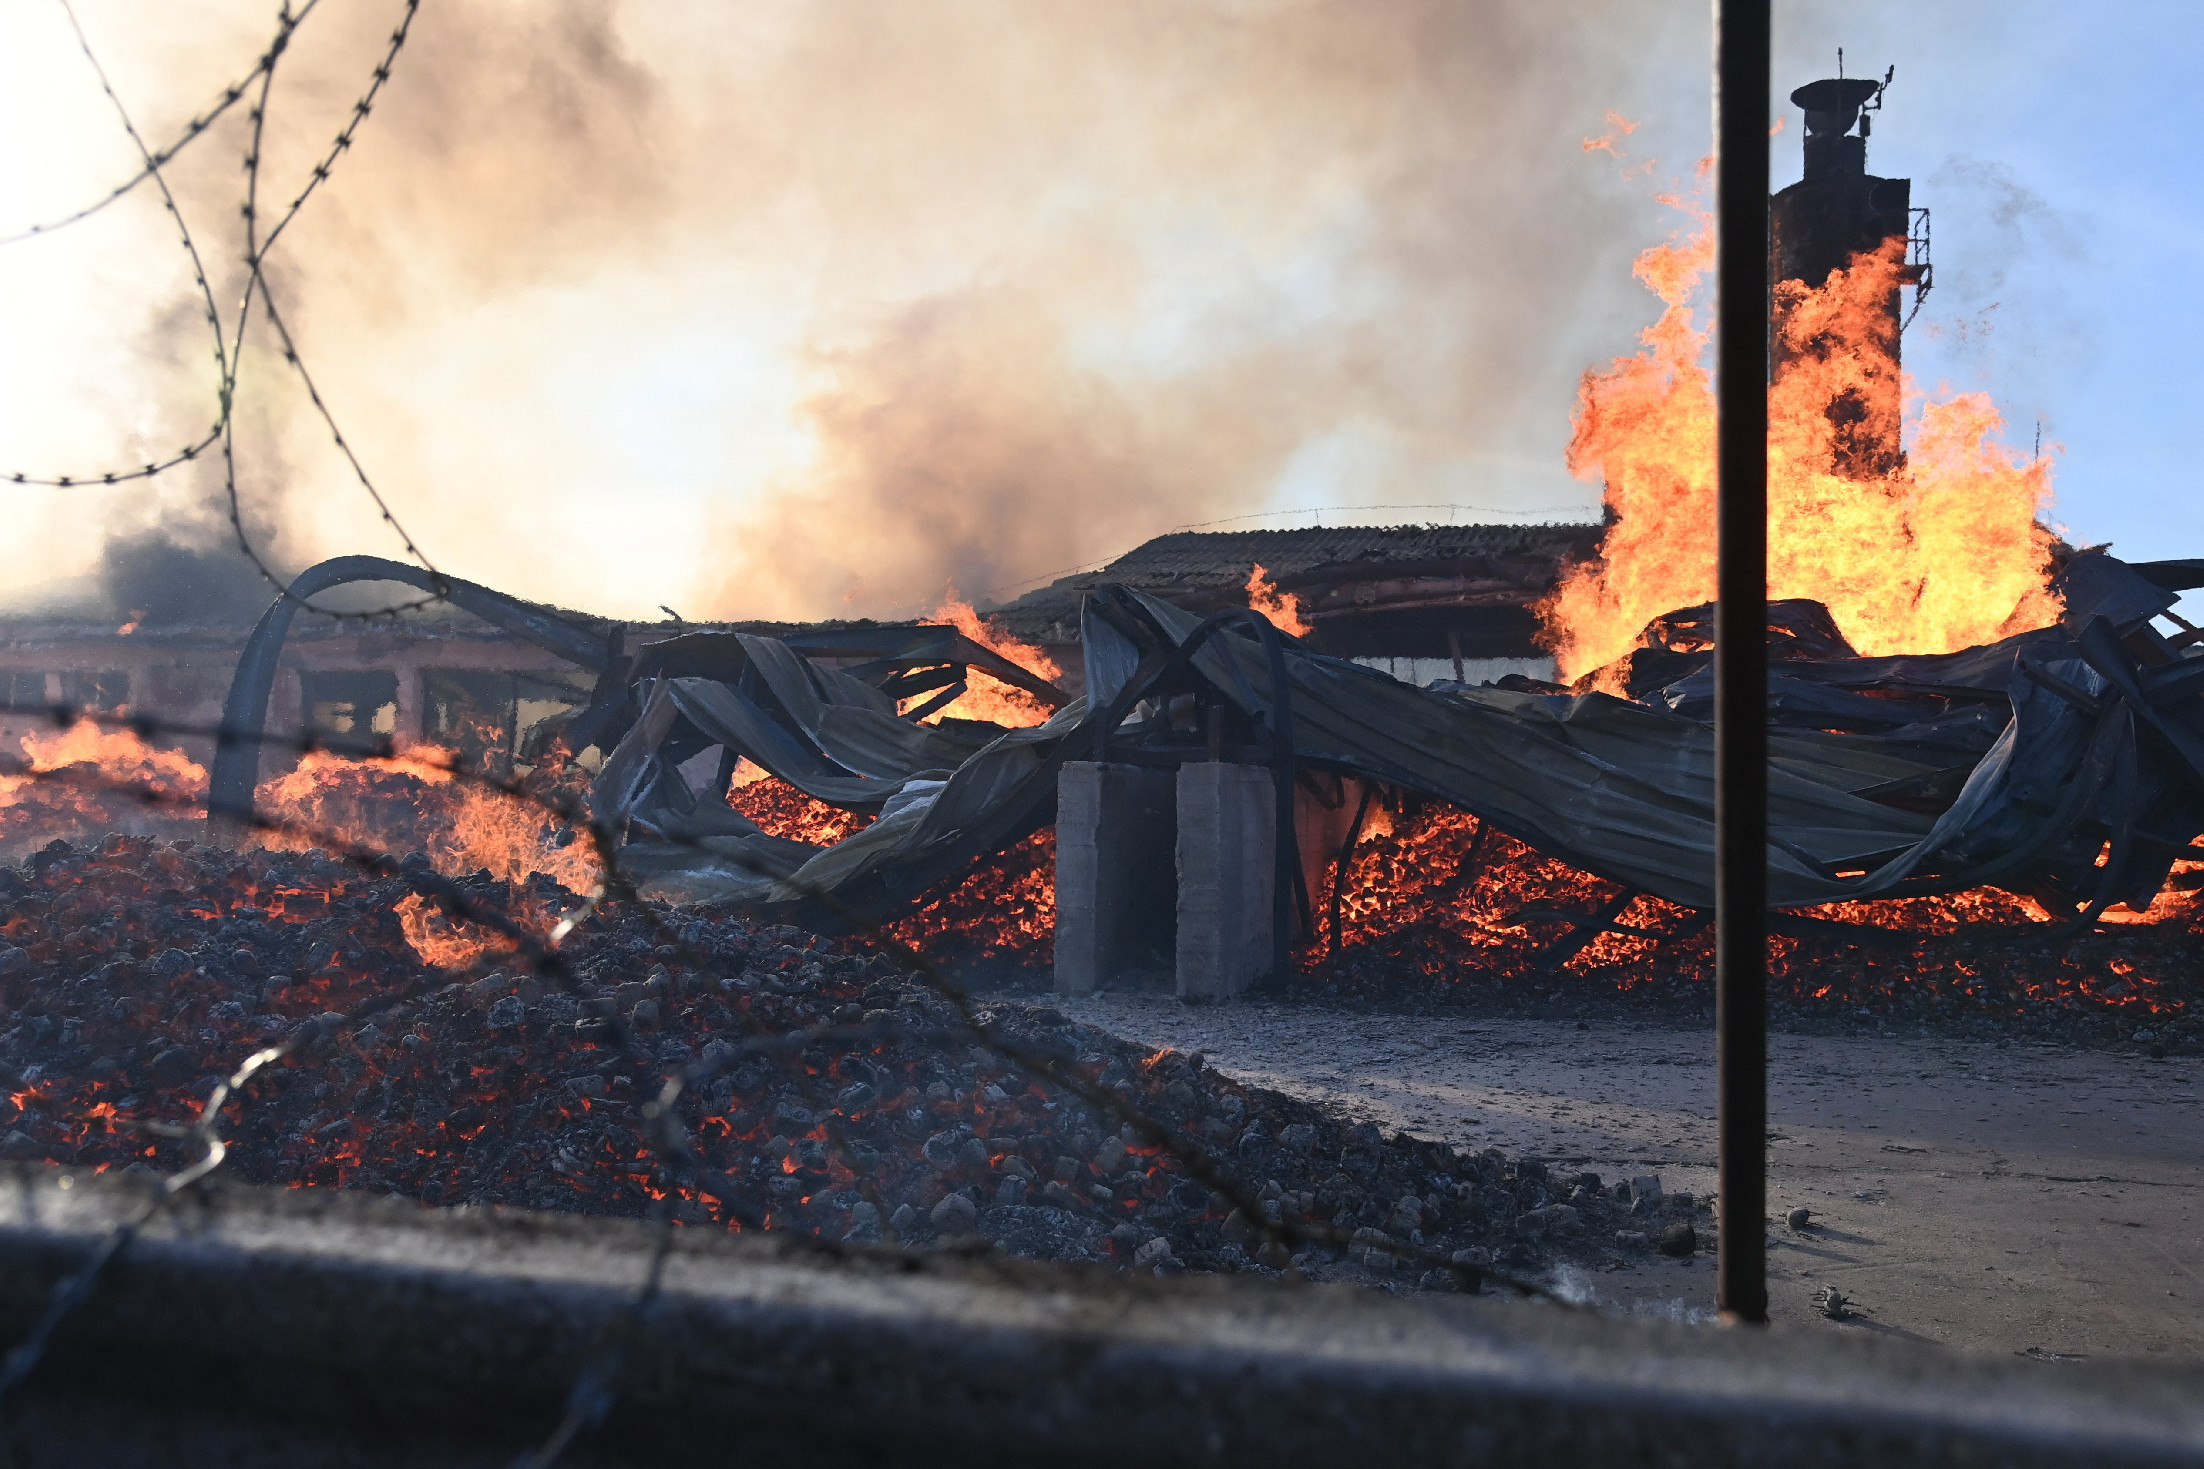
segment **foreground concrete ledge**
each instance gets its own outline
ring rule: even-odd
[[[1397,1298],[1346,1288],[1210,1279],[1130,1280],[1109,1272],[994,1259],[914,1258],[682,1230],[661,1301],[629,1346],[611,1419],[578,1448],[573,1463],[1089,1463],[1407,1464],[2160,1465],[2204,1463],[2204,1368],[1971,1360],[1918,1344],[1686,1327],[1485,1298]],[[119,1260],[6,1415],[21,1463],[503,1464],[549,1430],[576,1375],[644,1272],[652,1235],[634,1223],[504,1211],[436,1210],[341,1193],[220,1186],[191,1195]],[[126,1180],[23,1164],[0,1171],[0,1338],[19,1340],[50,1291],[144,1195]]]

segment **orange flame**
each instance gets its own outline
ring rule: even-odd
[[[31,771],[49,772],[80,764],[97,768],[107,780],[144,786],[168,794],[187,795],[205,788],[206,770],[179,751],[147,746],[132,729],[107,730],[85,720],[53,733],[27,732],[20,739]],[[27,789],[52,785],[26,776],[0,776],[0,808],[16,804]]]
[[[970,669],[968,689],[928,720],[949,717],[988,721],[1008,727],[1031,727],[1045,722],[1052,710],[1028,691],[1004,683],[977,669]],[[941,606],[921,621],[923,625],[950,626],[999,655],[1052,683],[1061,680],[1062,670],[1042,649],[1022,642],[985,622],[969,603],[958,598],[952,586]]]
[[[99,781],[40,780],[34,775],[0,775],[0,853],[15,855],[55,838],[80,839],[110,832],[161,834],[195,816],[186,803],[202,799],[208,780],[204,768],[179,751],[148,746],[131,730],[105,730],[87,720],[53,732],[29,731],[20,737],[25,760],[31,772],[58,772],[81,766]],[[163,803],[148,805],[115,786],[156,794]]]
[[[578,838],[559,846],[560,830],[547,813],[531,801],[455,779],[449,753],[431,745],[417,745],[392,759],[359,760],[320,750],[307,754],[293,771],[263,784],[255,794],[256,807],[266,815],[355,845],[382,850],[419,850],[447,875],[486,869],[499,880],[518,882],[541,871],[570,889],[585,893],[597,886],[602,870],[592,843]],[[266,833],[260,842],[271,849],[295,849],[314,845],[313,837]]]
[[[1891,466],[1864,462],[1862,445],[1896,438],[1902,395],[1913,396],[1890,354],[1887,302],[1901,284],[1902,241],[1862,255],[1816,290],[1794,281],[1778,285],[1780,374],[1770,391],[1769,593],[1823,601],[1854,646],[1864,654],[1952,651],[2050,623],[2058,605],[2046,588],[2052,537],[2034,519],[2049,496],[2049,462],[2029,462],[1996,439],[2003,422],[1985,394],[1961,394],[1922,406],[1913,421],[1910,459]],[[1539,610],[1564,678],[1574,678],[1628,654],[1651,619],[1714,596],[1714,404],[1705,355],[1708,332],[1693,320],[1694,298],[1712,260],[1712,229],[1705,213],[1670,198],[1697,226],[1639,255],[1634,272],[1665,304],[1659,320],[1642,334],[1644,350],[1583,377],[1567,462],[1580,478],[1602,477],[1611,520],[1599,561],[1575,568]]]
[[[419,744],[393,759],[358,760],[323,751],[310,752],[293,771],[263,784],[255,793],[256,808],[271,818],[297,825],[316,835],[263,832],[258,841],[269,849],[305,849],[322,834],[353,846],[375,850],[423,852],[437,870],[451,877],[486,868],[493,877],[516,885],[540,871],[572,891],[588,893],[600,884],[602,868],[593,845],[530,801],[456,778],[449,751]],[[455,921],[436,905],[411,894],[396,905],[406,941],[427,964],[463,968],[487,954],[511,952],[514,943],[491,929]],[[511,917],[538,932],[547,931],[557,920],[530,897],[516,892]]]
[[[1618,144],[1621,140],[1637,130],[1637,124],[1625,118],[1613,109],[1608,109],[1604,115],[1609,130],[1598,138],[1583,138],[1581,146],[1585,152],[1600,151],[1619,158]]]
[[[415,893],[398,900],[395,908],[405,939],[425,964],[448,969],[465,969],[487,954],[511,952],[514,946],[501,935],[477,926],[456,923],[435,904]]]
[[[1252,568],[1246,588],[1251,609],[1263,614],[1282,632],[1295,637],[1306,637],[1315,629],[1305,620],[1300,599],[1289,593],[1281,593],[1270,579],[1264,567],[1257,562]]]
[[[293,771],[263,783],[255,793],[255,806],[265,817],[300,828],[300,832],[261,831],[250,841],[271,850],[299,850],[327,841],[383,852],[422,851],[447,876],[487,869],[495,878],[516,883],[541,871],[573,891],[590,892],[599,882],[600,866],[592,843],[562,829],[548,813],[530,801],[455,778],[446,751],[419,745],[397,759],[357,760],[323,751],[310,752]],[[203,839],[207,771],[182,752],[148,745],[133,731],[103,729],[87,721],[57,732],[22,735],[27,764],[34,773],[84,769],[84,782],[0,775],[0,853],[17,854],[55,838],[82,842],[115,832]],[[492,935],[456,934],[449,921],[415,903],[401,908],[401,921],[419,953],[431,962],[454,964],[505,942]]]

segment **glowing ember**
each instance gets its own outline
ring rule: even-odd
[[[635,1217],[665,1199],[678,1225],[923,1245],[976,1234],[1004,1251],[1131,1265],[1140,1246],[1162,1236],[1176,1268],[1243,1270],[1258,1244],[1224,1201],[1157,1146],[979,1048],[942,1000],[799,930],[730,920],[695,924],[677,951],[644,909],[614,902],[579,927],[567,951],[581,976],[576,995],[530,975],[492,972],[463,985],[420,969],[394,931],[399,882],[362,880],[318,853],[245,853],[118,836],[95,853],[49,854],[18,879],[0,957],[0,1127],[13,1158],[43,1158],[95,1170],[176,1164],[179,1153],[133,1126],[192,1115],[207,1083],[252,1048],[319,1015],[332,1037],[273,1066],[223,1118],[235,1177],[294,1186],[366,1188],[435,1204],[506,1204]],[[1349,1125],[1281,1095],[1244,1086],[1176,1051],[1147,1052],[1042,1010],[994,1004],[987,1024],[1187,1136],[1203,1140],[1240,1190],[1265,1192],[1281,1219],[1387,1224],[1406,1208],[1433,1254],[1520,1248],[1514,1217],[1570,1187],[1591,1220],[1582,1245],[1596,1258],[1628,1202],[1583,1196],[1583,1177]],[[636,1122],[664,1067],[721,1050],[722,1070],[686,1091],[677,1106],[697,1167],[677,1183],[658,1170]],[[881,1029],[767,1055],[724,1054],[730,1040],[842,1023],[857,1015]],[[617,1012],[656,1061],[617,1051],[601,1017]],[[1303,1263],[1314,1279],[1360,1279],[1359,1267],[1321,1254]],[[394,1003],[360,1024],[332,1024],[370,994]],[[515,896],[473,878],[461,885],[492,905]],[[540,880],[525,895],[573,903]]]
[[[726,804],[756,824],[767,835],[824,846],[834,844],[872,824],[872,816],[835,807],[811,797],[790,784],[768,776],[745,761],[746,769],[757,774],[744,780],[745,770],[740,768],[726,795]]]
[[[952,702],[929,719],[948,717],[986,721],[1017,729],[1044,723],[1053,711],[1029,692],[1004,683],[976,668],[969,670],[969,687]],[[940,607],[922,621],[923,625],[953,627],[969,638],[1052,684],[1062,678],[1062,670],[1041,648],[1021,642],[984,621],[968,602],[958,599],[953,588]]]
[[[1712,996],[1712,937],[1701,916],[1641,893],[1617,907],[1625,889],[1540,854],[1451,807],[1394,814],[1390,833],[1366,830],[1340,899],[1342,945],[1334,954],[1324,931],[1302,954],[1303,970],[1319,981],[1396,983],[1409,978],[1447,986],[1498,983],[1514,988],[1592,981],[1617,991]],[[2035,899],[1991,888],[1941,896],[1822,905],[1801,916],[1890,935],[1814,928],[1770,940],[1771,997],[1779,1002],[1876,1008],[1929,1000],[1976,1013],[2015,1015],[2038,1011],[2185,1015],[2195,986],[2187,953],[2204,931],[2204,903],[2185,885],[2199,880],[2183,871],[2145,916],[2114,909],[2105,919],[2123,926],[2115,936],[2084,934],[2065,947],[2045,941],[2059,930]],[[1569,952],[1583,933],[1567,920],[1605,916],[1614,927]]]
[[[1910,461],[1896,466],[1865,466],[1860,446],[1887,434],[1899,400],[1888,343],[1887,302],[1900,283],[1902,241],[1862,255],[1815,291],[1794,280],[1777,286],[1783,369],[1770,392],[1770,596],[1823,601],[1855,648],[1866,655],[1952,651],[2050,623],[2058,610],[2046,587],[2052,538],[2034,519],[2049,495],[2049,461],[2029,461],[1998,442],[2001,419],[1983,393],[1925,403],[1910,427]],[[1687,231],[1639,256],[1635,273],[1665,304],[1660,319],[1642,334],[1644,349],[1582,379],[1568,461],[1574,474],[1603,478],[1611,523],[1598,562],[1576,569],[1540,608],[1563,677],[1574,678],[1629,653],[1647,623],[1664,612],[1708,602],[1714,594],[1714,406],[1706,357],[1708,331],[1694,320],[1695,297],[1712,259],[1712,232],[1705,213],[1671,197],[1693,222]]]
[[[205,770],[179,751],[149,746],[130,730],[104,730],[86,721],[63,730],[25,733],[21,738],[23,758],[33,772],[63,772],[81,766],[85,781],[0,774],[0,855],[17,855],[56,838],[82,840],[114,831],[165,832],[193,814],[166,805],[152,806],[124,792],[101,787],[122,784],[178,802],[203,799],[207,778]]]
[[[1299,599],[1289,593],[1280,593],[1261,564],[1256,562],[1252,568],[1247,587],[1249,606],[1266,617],[1282,632],[1295,637],[1307,637],[1313,630],[1313,626],[1305,620]]]
[[[888,929],[893,936],[926,954],[930,960],[961,975],[980,964],[1044,967],[1052,963],[1055,916],[1055,831],[1046,827],[976,867],[954,887]]]

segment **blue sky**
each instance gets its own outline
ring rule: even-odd
[[[1927,392],[1988,390],[2007,418],[2007,442],[2026,447],[2040,430],[2057,463],[2052,518],[2081,543],[2107,543],[2134,559],[2204,554],[2204,503],[2191,490],[2197,424],[2204,424],[2204,273],[2197,260],[2204,228],[2194,123],[2185,106],[2204,70],[2204,7],[2167,3],[1885,3],[1777,4],[1774,107],[1787,121],[1774,149],[1772,188],[1799,178],[1800,115],[1786,96],[1798,84],[1835,73],[1839,45],[1848,75],[1897,73],[1871,143],[1870,171],[1913,179],[1913,201],[1931,208],[1937,283],[1905,344],[1906,365]],[[1681,176],[1708,145],[1705,7],[1671,6],[1636,34],[1642,58],[1611,103],[1639,126],[1624,145],[1634,157],[1659,159],[1661,179]],[[1602,317],[1569,332],[1584,367],[1631,349],[1630,335],[1653,316],[1651,296],[1614,296],[1608,284],[1667,223],[1636,204],[1651,186],[1615,176],[1600,269]],[[1510,458],[1498,493],[1528,506],[1589,497],[1561,477],[1559,403],[1539,412],[1548,458],[1535,446]],[[1275,494],[1273,505],[1310,504],[1337,445],[1319,440]],[[1586,98],[1586,130],[1597,131],[1597,108]],[[1457,499],[1494,498],[1467,486]]]
[[[2008,415],[2010,440],[2026,444],[2040,416],[2046,439],[2061,446],[2054,516],[2085,542],[2110,541],[2128,557],[2204,556],[2204,509],[2193,489],[2196,431],[2204,421],[2204,376],[2197,364],[2204,333],[2204,277],[2196,267],[2204,220],[2191,109],[2204,59],[2204,6],[2166,3],[1779,6],[1777,74],[1786,83],[1825,74],[1839,43],[1853,75],[1898,68],[1871,146],[1871,171],[1914,178],[1914,201],[1932,209],[1937,284],[1906,344],[1907,366],[1929,387],[1988,388]],[[1777,149],[1779,184],[1797,176],[1796,115]]]

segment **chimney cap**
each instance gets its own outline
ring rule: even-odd
[[[1862,78],[1830,78],[1809,83],[1791,92],[1790,101],[1806,110],[1808,132],[1816,135],[1845,133],[1852,127],[1862,106],[1876,97],[1886,83]]]

